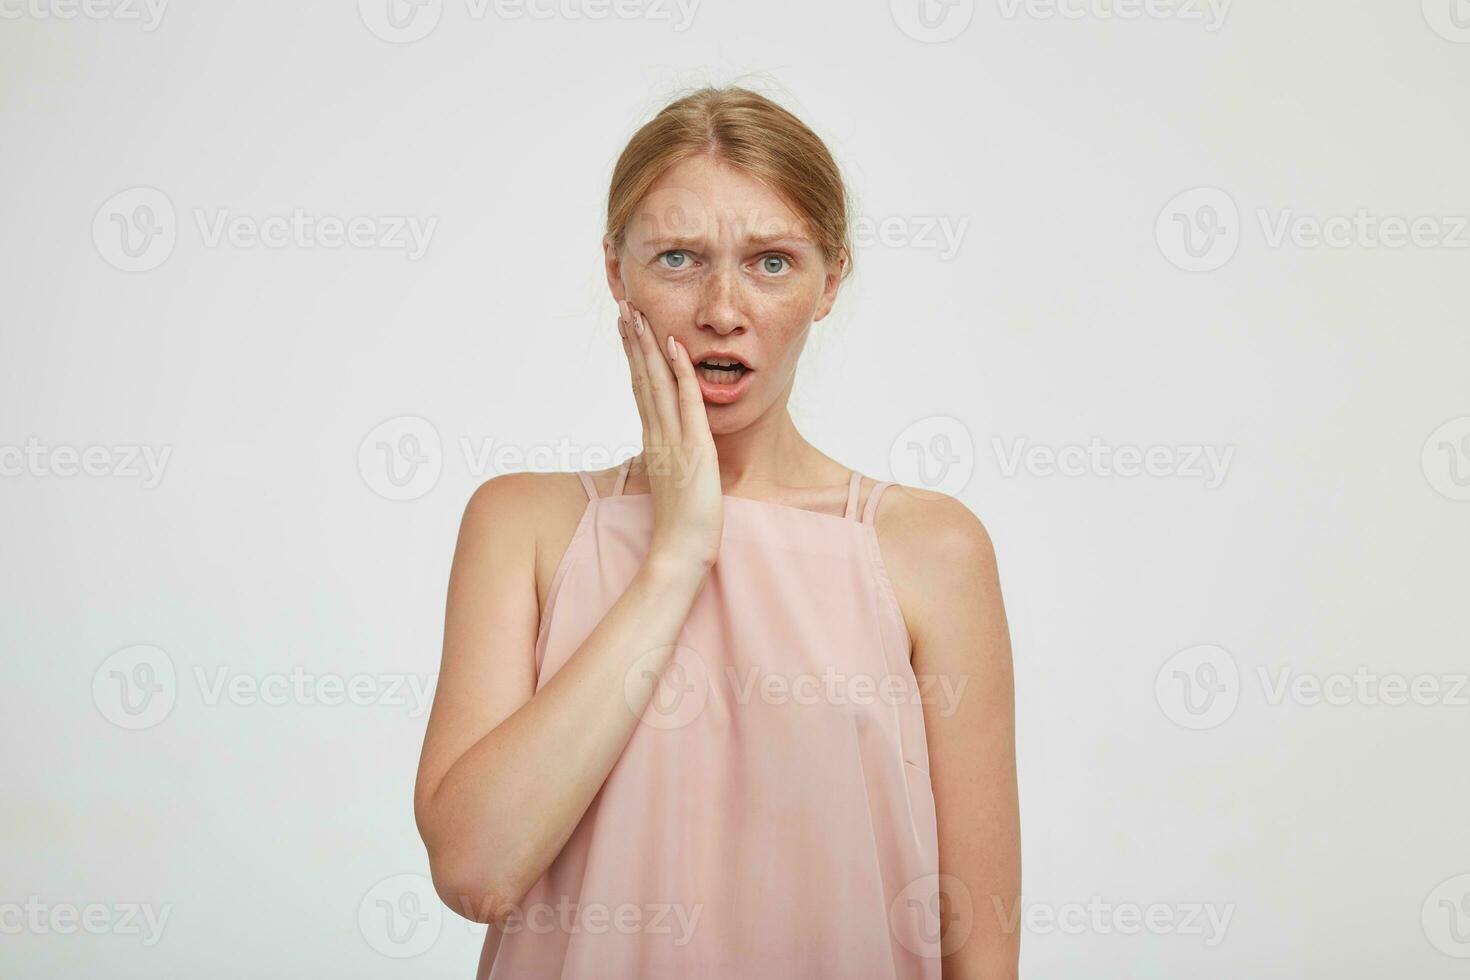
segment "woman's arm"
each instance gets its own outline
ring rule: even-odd
[[[458,913],[479,923],[504,918],[560,852],[631,736],[653,687],[640,692],[640,703],[630,704],[624,677],[635,667],[661,673],[706,573],[700,567],[655,559],[646,564],[586,640],[538,693],[535,689],[533,650],[538,629],[533,522],[526,520],[533,476],[514,474],[491,479],[474,494],[465,512],[451,572],[441,668],[428,724],[415,793],[415,816],[428,851],[432,878],[440,897]]]
[[[655,679],[662,673],[696,596],[717,556],[723,523],[719,468],[694,369],[682,346],[667,364],[645,319],[626,303],[620,329],[641,420],[645,459],[663,464],[647,470],[655,515],[648,556],[630,584],[580,646],[537,692],[533,652],[540,619],[534,573],[541,485],[536,474],[510,474],[490,480],[473,495],[464,515],[450,577],[443,655],[415,790],[415,817],[429,855],[435,891],[457,912],[477,922],[503,921],[559,854],[630,739],[657,685],[625,683],[630,671]]]
[[[944,980],[1011,980],[1017,976],[1020,942],[1018,904],[1021,888],[1020,828],[1015,755],[1013,673],[1009,635],[992,542],[982,524],[965,505],[949,497],[895,493],[895,486],[880,501],[880,515],[892,496],[904,501],[893,508],[885,538],[894,555],[894,579],[914,643],[912,663],[926,693],[924,709],[931,778],[936,806],[945,939],[942,943]]]

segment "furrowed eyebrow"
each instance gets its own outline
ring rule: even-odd
[[[779,244],[800,245],[814,245],[810,239],[800,234],[779,233],[767,235],[753,235],[746,239],[746,245],[763,248]],[[675,236],[651,240],[646,244],[648,248],[660,251],[675,249],[693,248],[702,244],[702,240]]]
[[[804,235],[796,234],[774,234],[770,235],[761,235],[753,236],[748,240],[750,244],[759,247],[767,247],[778,244],[813,245],[812,241]]]

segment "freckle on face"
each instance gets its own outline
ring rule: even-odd
[[[661,343],[669,332],[694,350],[716,346],[731,347],[749,356],[759,369],[753,381],[770,383],[790,376],[822,296],[827,270],[817,247],[806,234],[802,220],[777,193],[755,179],[705,156],[688,159],[665,172],[646,194],[628,224],[621,269],[629,300],[645,314]],[[763,270],[762,259],[776,252],[792,260],[778,276]],[[807,239],[766,244],[751,242],[751,236],[784,235]],[[680,248],[686,264],[676,270],[666,263],[667,252]]]

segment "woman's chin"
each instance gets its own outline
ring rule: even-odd
[[[711,434],[717,436],[737,432],[746,427],[750,423],[746,416],[746,405],[731,405],[727,406],[706,404],[706,413],[709,423]]]

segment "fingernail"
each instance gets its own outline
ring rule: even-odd
[[[677,356],[674,338],[670,335],[667,339],[667,347],[670,360],[675,360]]]

